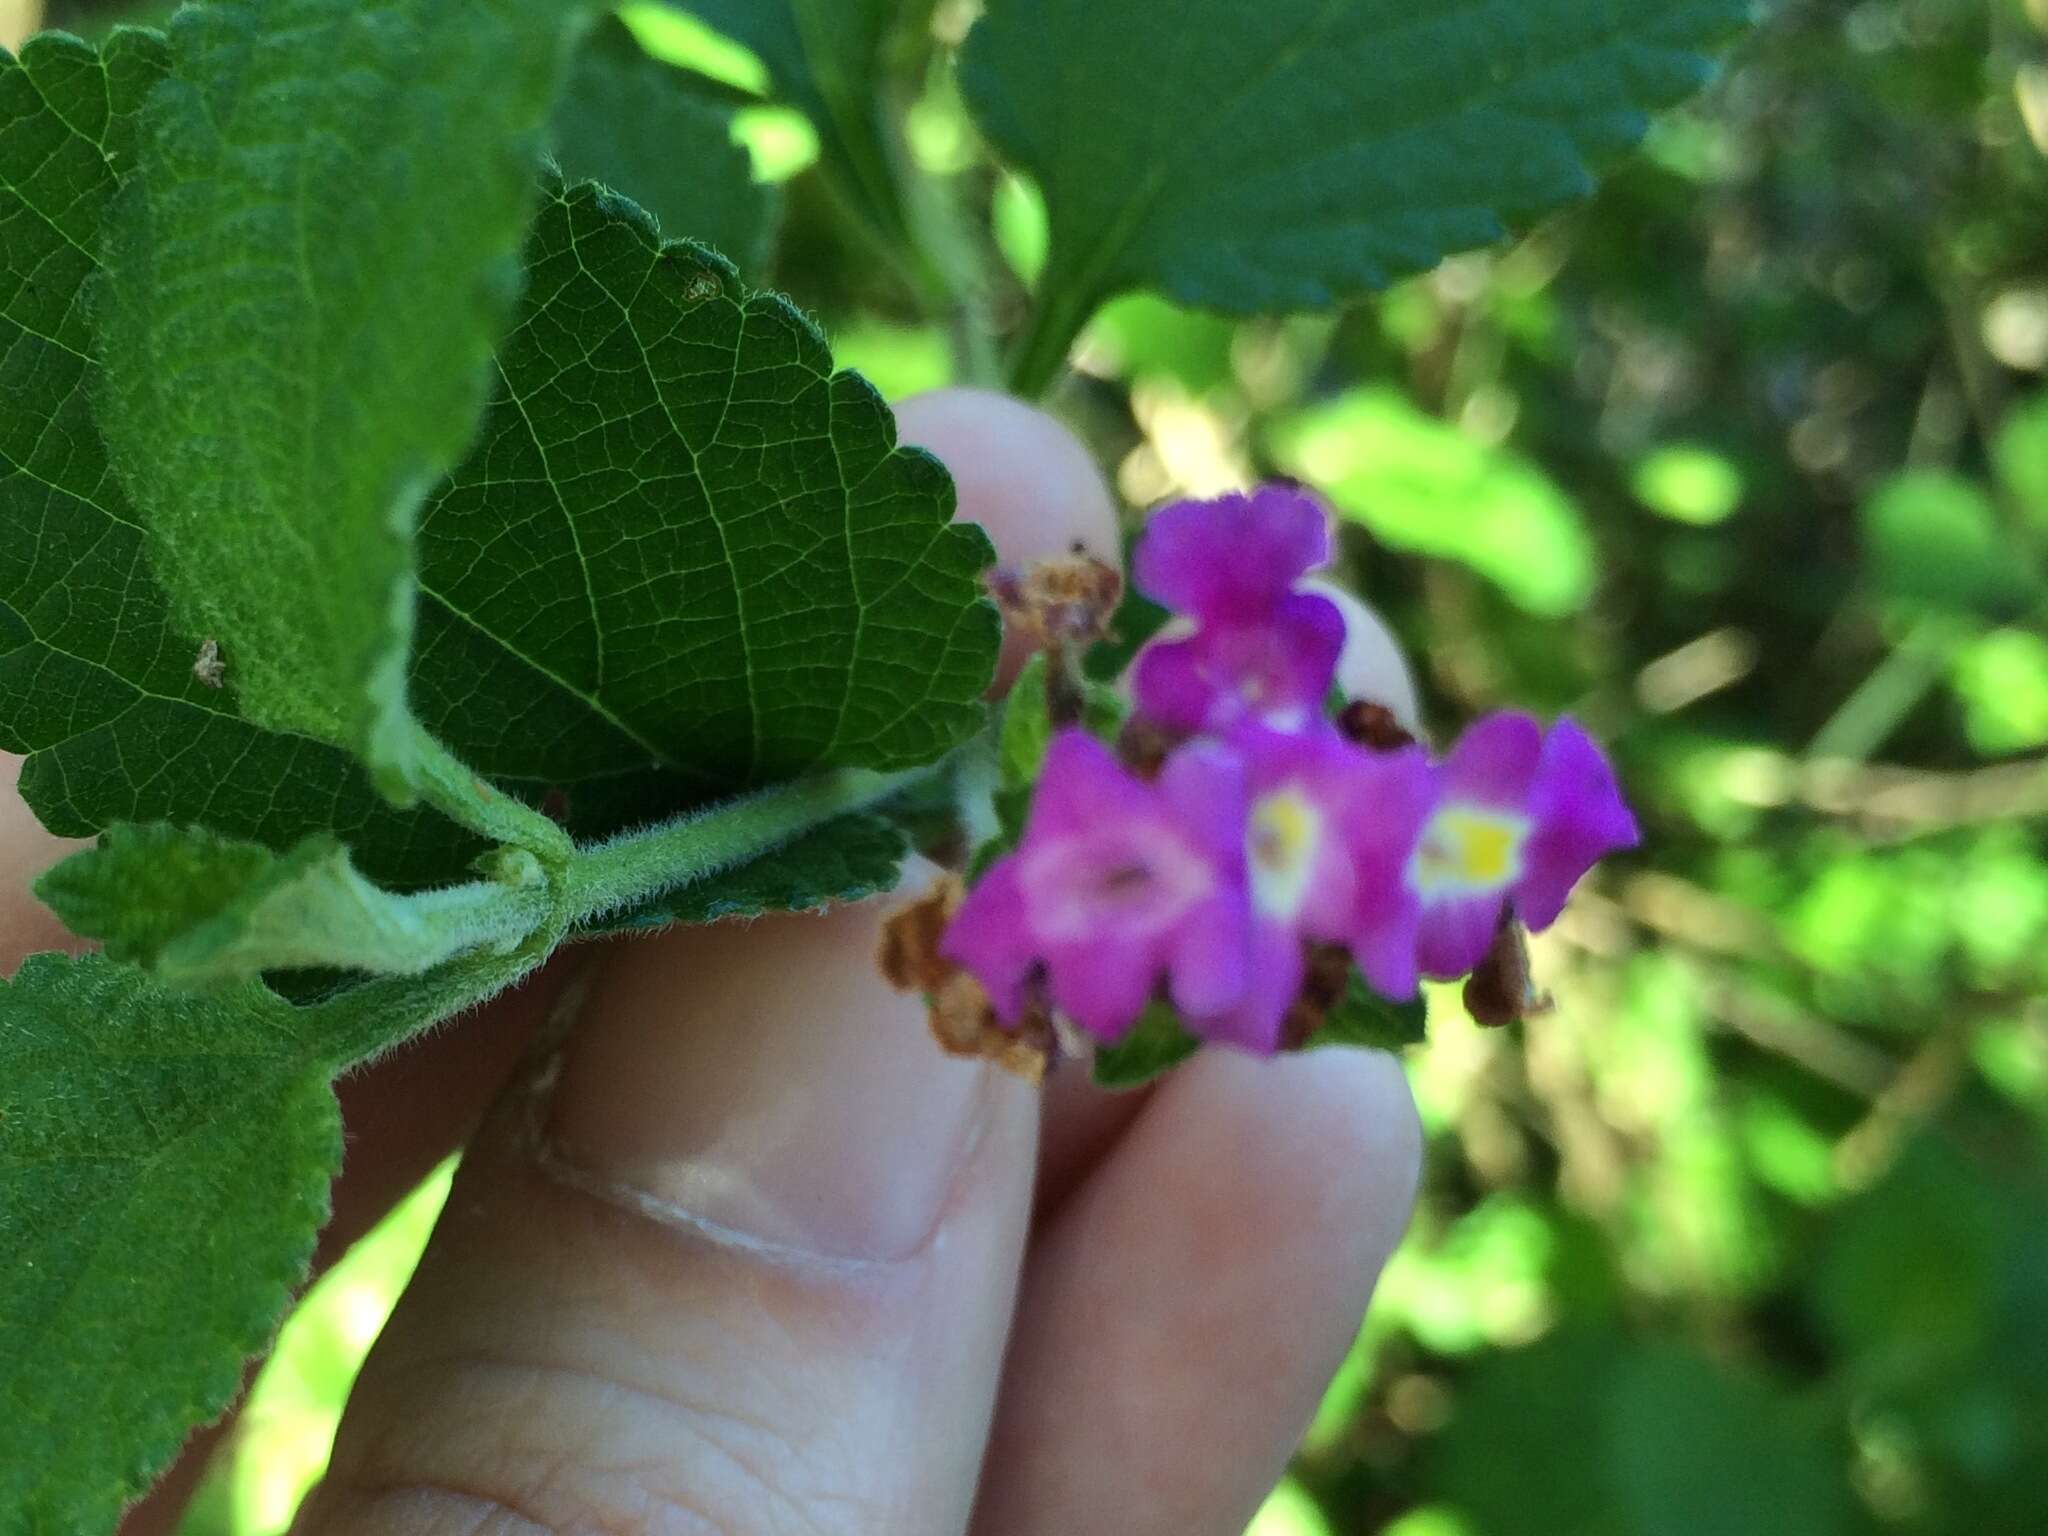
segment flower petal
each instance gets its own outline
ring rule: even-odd
[[[1047,955],[1050,993],[1055,1006],[1089,1036],[1112,1044],[1127,1034],[1152,997],[1159,971],[1158,957],[1147,948],[1117,943],[1083,941],[1058,947]]]
[[[1246,495],[1232,495],[1209,501],[1186,501],[1164,508],[1150,519],[1134,553],[1134,581],[1138,589],[1167,607],[1213,622],[1240,622],[1259,619],[1302,575],[1328,561],[1330,554],[1329,517],[1322,505],[1299,487],[1270,483]]]
[[[1422,906],[1417,935],[1417,961],[1422,974],[1439,979],[1451,979],[1465,975],[1480,963],[1490,948],[1508,901],[1505,890],[1449,897]]]
[[[1190,637],[1151,644],[1139,655],[1134,674],[1134,694],[1140,710],[1158,722],[1184,731],[1226,731],[1247,718],[1298,729],[1321,710],[1346,638],[1342,611],[1326,597],[1300,592],[1281,599],[1256,622],[1207,623]]]
[[[1196,845],[1211,857],[1225,880],[1241,883],[1243,877],[1248,793],[1243,759],[1217,743],[1199,741],[1183,746],[1171,755],[1161,771],[1156,788]]]
[[[1218,690],[1205,668],[1206,649],[1199,637],[1192,637],[1149,644],[1139,653],[1132,674],[1133,695],[1140,711],[1161,724],[1183,732],[1204,729]]]
[[[1186,1017],[1215,1014],[1238,1006],[1247,993],[1253,964],[1249,915],[1240,889],[1221,893],[1188,916],[1177,930],[1170,970],[1170,994],[1176,1008]]]
[[[1302,990],[1304,963],[1300,941],[1286,925],[1259,923],[1252,930],[1250,986],[1239,1005],[1225,1012],[1185,1019],[1190,1030],[1203,1039],[1268,1056],[1277,1050],[1285,1017]]]
[[[941,939],[940,954],[974,975],[988,994],[1000,1020],[1015,1024],[1024,1007],[1024,985],[1036,960],[1036,945],[1027,923],[1024,900],[1016,878],[1016,857],[1011,855],[998,860],[968,894]]]
[[[1346,829],[1352,856],[1356,894],[1348,941],[1367,982],[1386,996],[1403,999],[1413,996],[1417,985],[1417,943],[1422,914],[1421,898],[1407,877],[1421,833],[1437,803],[1439,779],[1420,746],[1370,755],[1369,779],[1363,790],[1354,825]]]
[[[1517,712],[1500,712],[1483,717],[1467,728],[1441,766],[1445,800],[1527,815],[1530,794],[1542,759],[1544,739],[1540,725],[1529,715]]]
[[[1055,736],[1048,749],[1034,795],[1027,839],[1068,836],[1107,818],[1154,815],[1149,788],[1126,771],[1107,747],[1083,730],[1070,727]]]
[[[1563,717],[1554,724],[1544,743],[1540,770],[1530,798],[1533,828],[1523,852],[1523,872],[1513,891],[1517,914],[1531,930],[1542,930],[1555,921],[1575,883],[1606,854],[1638,845],[1640,836],[1636,821],[1622,796],[1611,767],[1598,745],[1572,720]]]

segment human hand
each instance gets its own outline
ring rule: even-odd
[[[542,1530],[912,1533],[1236,1533],[1280,1474],[1408,1217],[1420,1139],[1399,1066],[1391,1057],[1336,1049],[1263,1061],[1210,1050],[1145,1092],[1105,1096],[1069,1067],[1038,1092],[987,1067],[941,1056],[914,1000],[892,992],[874,968],[884,904],[669,933],[570,955],[520,994],[343,1085],[352,1143],[336,1206],[339,1238],[354,1234],[463,1134],[546,1013],[554,1016],[471,1144],[425,1261],[359,1378],[327,1478],[299,1518],[305,1536]],[[953,468],[962,505],[1013,563],[1085,544],[1114,559],[1111,500],[1083,450],[1039,412],[989,395],[945,391],[898,407],[899,428]],[[1363,617],[1349,688],[1413,706],[1390,643]],[[167,1516],[169,1495],[129,1522],[130,1535]]]

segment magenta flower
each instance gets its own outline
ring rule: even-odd
[[[1128,1031],[1165,977],[1174,1005],[1190,1018],[1225,1012],[1240,1003],[1248,981],[1247,905],[1244,864],[1246,801],[1243,765],[1228,751],[1207,742],[1183,748],[1169,759],[1155,785],[1133,778],[1093,737],[1071,728],[1056,737],[1046,757],[1026,831],[1018,847],[991,867],[960,908],[941,943],[941,954],[977,976],[1003,1023],[1017,1024],[1029,1001],[1029,983],[1042,973],[1052,1003],[1087,1033],[1112,1044]]]
[[[1329,521],[1324,509],[1302,490],[1273,484],[1244,495],[1170,505],[1151,520],[1135,553],[1135,583],[1146,595],[1196,621],[1192,635],[1149,645],[1137,662],[1133,688],[1140,709],[1158,722],[1183,731],[1224,732],[1247,718],[1290,729],[1315,717],[1325,699],[1346,637],[1342,613],[1327,597],[1295,591],[1295,583],[1330,556]]]
[[[1305,942],[1346,944],[1371,985],[1393,997],[1413,996],[1417,983],[1415,957],[1420,901],[1404,876],[1436,794],[1435,776],[1421,748],[1378,754],[1356,747],[1323,722],[1300,734],[1247,726],[1230,740],[1246,763],[1251,797],[1246,846],[1251,922],[1251,976],[1241,1003],[1224,1013],[1187,1019],[1194,1033],[1260,1053],[1277,1049],[1285,1016],[1303,988]]]
[[[1275,484],[1209,501],[1185,501],[1166,507],[1151,518],[1134,553],[1134,580],[1136,587],[1161,605],[1209,624],[1254,623],[1266,617],[1302,577],[1330,560],[1331,546],[1328,513],[1308,493],[1289,485]]]
[[[1345,626],[1341,611],[1327,598],[1313,594],[1292,594],[1257,623],[1206,625],[1187,638],[1153,643],[1137,658],[1133,690],[1139,709],[1159,723],[1187,732],[1223,732],[1248,719],[1280,728],[1297,728],[1316,717],[1328,692],[1344,642]]]
[[[1560,718],[1546,735],[1531,716],[1502,712],[1483,718],[1468,729],[1439,768],[1440,797],[1408,868],[1407,881],[1422,902],[1417,955],[1422,974],[1448,979],[1470,972],[1485,957],[1509,903],[1527,927],[1539,931],[1554,922],[1574,884],[1605,854],[1636,845],[1638,830],[1603,753],[1573,721]]]

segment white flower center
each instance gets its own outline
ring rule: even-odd
[[[1322,835],[1322,814],[1313,802],[1297,788],[1290,787],[1260,797],[1251,813],[1247,847],[1253,900],[1262,915],[1291,920],[1304,904],[1315,868]]]
[[[1408,872],[1409,883],[1427,901],[1491,893],[1511,885],[1522,873],[1522,852],[1530,827],[1526,818],[1495,810],[1456,804],[1441,808],[1426,826]]]

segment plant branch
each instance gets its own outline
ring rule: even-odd
[[[416,750],[419,758],[421,794],[428,803],[458,823],[492,842],[527,849],[549,869],[560,868],[575,851],[570,835],[546,815],[491,785],[424,729],[416,728]]]
[[[774,850],[824,822],[868,807],[941,769],[935,766],[891,774],[845,769],[776,786],[578,851],[563,874],[567,911],[572,922],[585,920],[694,882]]]

